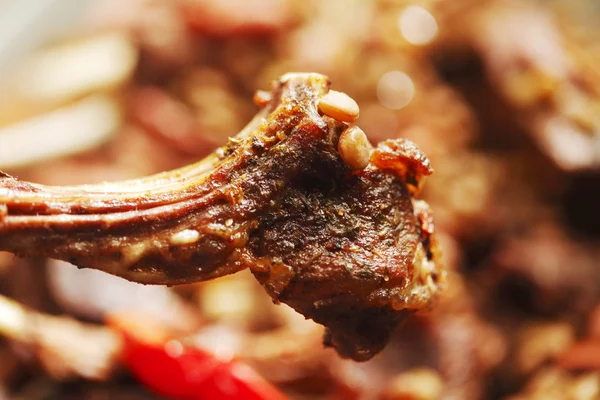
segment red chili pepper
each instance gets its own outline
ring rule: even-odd
[[[169,340],[167,332],[154,324],[136,323],[133,319],[120,316],[111,316],[107,322],[122,333],[124,345],[122,357],[125,364],[136,377],[146,386],[160,395],[179,400],[227,400],[231,399],[250,400],[286,400],[284,395],[241,360],[222,361],[206,351],[196,347],[186,346],[174,340]]]

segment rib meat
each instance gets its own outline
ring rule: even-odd
[[[273,83],[272,92],[259,95],[262,109],[244,130],[206,159],[188,167],[133,181],[66,187],[51,187],[20,181],[6,174],[0,174],[0,248],[24,256],[42,256],[64,260],[81,267],[94,268],[140,283],[170,285],[211,279],[249,268],[275,302],[285,302],[300,313],[326,326],[325,344],[334,347],[341,356],[365,361],[385,347],[391,333],[408,314],[431,305],[442,285],[444,275],[437,262],[431,215],[425,202],[414,200],[422,178],[432,172],[426,156],[412,143],[404,139],[386,140],[368,152],[368,164],[361,170],[344,158],[337,147],[343,132],[354,127],[319,112],[319,100],[329,92],[330,83],[325,75],[288,73]],[[343,152],[353,153],[347,142]]]

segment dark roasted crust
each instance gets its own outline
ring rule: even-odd
[[[67,188],[54,188],[22,182],[3,174],[0,181],[0,249],[23,255],[45,256],[65,260],[81,267],[95,268],[141,283],[172,284],[206,280],[249,268],[276,302],[283,302],[329,328],[324,343],[334,347],[343,356],[366,361],[383,348],[397,325],[411,312],[428,306],[436,297],[443,275],[433,260],[432,226],[427,205],[413,200],[423,176],[431,174],[430,162],[414,144],[403,139],[383,141],[372,153],[368,167],[354,172],[343,163],[336,146],[345,124],[318,114],[318,99],[330,90],[327,78],[317,74],[287,74],[274,84],[270,101],[246,129],[208,159],[180,170],[132,182]],[[180,236],[181,231],[194,233],[193,237]]]
[[[400,314],[392,311],[394,301],[405,298],[401,294],[411,277],[410,267],[420,240],[417,221],[412,209],[411,199],[404,185],[395,182],[398,178],[380,171],[371,171],[364,174],[335,178],[335,170],[328,174],[302,176],[285,194],[278,209],[266,216],[250,240],[249,247],[259,261],[251,269],[273,298],[288,304],[306,316],[326,325],[331,330],[330,341],[338,348],[345,348],[347,353],[369,358],[382,348],[372,348],[385,344],[390,333],[381,328],[395,326],[401,319]],[[323,177],[330,177],[337,183],[322,181]],[[338,174],[345,175],[341,165]]]

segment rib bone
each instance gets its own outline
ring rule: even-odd
[[[261,96],[263,108],[245,129],[214,154],[194,165],[134,181],[66,187],[49,187],[21,181],[2,173],[0,177],[0,249],[27,256],[43,256],[64,260],[81,267],[93,268],[146,284],[175,284],[206,280],[250,268],[274,301],[287,303],[301,313],[329,328],[325,341],[343,356],[365,361],[383,348],[395,328],[409,313],[432,304],[443,281],[443,272],[435,262],[436,249],[429,209],[425,203],[413,200],[423,177],[431,173],[428,159],[415,145],[403,139],[387,140],[371,150],[365,140],[358,142],[369,158],[348,164],[351,140],[343,145],[346,158],[339,155],[339,136],[350,128],[346,123],[319,113],[319,102],[329,91],[329,80],[321,74],[287,74],[274,82],[270,95]]]

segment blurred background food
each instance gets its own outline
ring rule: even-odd
[[[445,263],[450,272],[449,287],[437,308],[410,320],[384,352],[374,360],[359,364],[343,360],[321,346],[321,327],[282,306],[275,306],[246,272],[214,281],[177,287],[145,287],[94,271],[80,270],[63,262],[0,256],[0,399],[159,399],[161,380],[124,356],[122,330],[142,336],[147,341],[169,336],[164,355],[177,360],[183,344],[216,354],[222,359],[239,359],[288,396],[299,399],[449,399],[600,399],[600,39],[600,3],[593,0],[227,0],[50,0],[0,1],[0,169],[27,181],[69,185],[139,177],[194,162],[234,135],[254,115],[253,92],[289,70],[326,73],[339,89],[353,97],[362,108],[358,123],[374,142],[397,136],[413,139],[430,157],[435,170],[422,195],[433,207]],[[275,399],[264,391],[252,398]],[[220,398],[220,391],[196,397]]]

